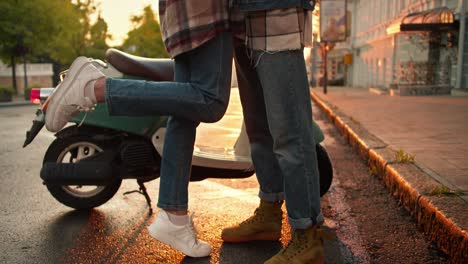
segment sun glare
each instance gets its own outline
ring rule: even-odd
[[[107,23],[109,28],[109,32],[114,38],[108,41],[108,45],[115,46],[120,45],[126,37],[128,31],[132,29],[132,26],[130,20],[131,16],[141,14],[145,6],[150,5],[156,13],[158,10],[158,0],[134,0],[130,1],[126,0],[96,0],[95,2],[99,5],[100,13]]]

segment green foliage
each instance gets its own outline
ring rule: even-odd
[[[110,36],[108,32],[108,26],[104,19],[99,15],[95,23],[91,25],[90,16],[96,12],[97,8],[93,0],[81,0],[74,4],[71,4],[71,9],[62,29],[54,40],[53,45],[54,48],[50,50],[50,55],[51,59],[65,66],[65,68],[69,66],[76,57],[80,56],[84,56],[103,59],[108,46],[106,43],[106,38]],[[60,0],[53,0],[58,1],[63,2]]]
[[[3,94],[13,95],[14,91],[11,87],[1,86],[0,87],[0,94],[4,95]]]
[[[69,2],[58,0],[30,0],[26,1],[12,0],[2,0],[0,3],[0,34],[0,58],[5,61],[9,62],[12,56],[19,57],[25,55],[31,58],[47,52],[54,47],[51,43],[64,28],[63,27],[69,28],[69,23],[65,23],[68,21],[73,21],[73,5]]]
[[[11,66],[24,59],[29,62],[52,62],[57,72],[68,67],[77,56],[84,56],[103,59],[108,48],[106,40],[110,37],[106,21],[98,14],[95,24],[91,23],[90,16],[96,13],[98,9],[94,0],[0,0],[0,60]],[[168,57],[161,36],[159,24],[151,7],[147,5],[141,15],[132,17],[134,28],[129,32],[126,40],[121,48],[128,52],[141,56],[152,57]]]
[[[13,88],[10,87],[0,86],[0,102],[10,101],[12,100],[12,96],[14,93],[14,92]]]
[[[459,196],[465,194],[463,193],[465,192],[461,191],[452,190],[445,186],[437,186],[433,188],[429,193],[430,196],[444,196],[457,195]]]
[[[99,59],[104,59],[106,50],[110,47],[106,44],[106,40],[111,36],[108,32],[108,26],[104,19],[99,15],[97,19],[96,23],[91,26],[89,32],[89,38],[85,42],[86,47],[85,48],[83,55],[94,58]]]
[[[142,15],[132,17],[131,21],[133,22],[134,27],[128,34],[126,39],[120,48],[127,52],[140,56],[156,58],[163,58],[168,56],[163,43],[159,24],[155,17],[155,15],[150,5],[149,5],[144,8]]]
[[[51,62],[59,67],[54,67],[58,71],[63,70],[69,66],[75,58],[82,55],[102,59],[108,46],[105,41],[108,36],[107,24],[100,16],[93,26],[90,22],[90,15],[96,12],[97,8],[93,0],[0,0],[0,60],[12,67],[12,71],[17,62],[25,60],[29,62]]]
[[[399,150],[399,151],[395,153],[395,158],[398,163],[414,163],[415,159],[414,156],[411,155],[407,153],[406,154],[403,150]]]
[[[95,8],[91,6],[93,1],[87,1],[83,3],[79,0],[75,5],[69,1],[54,0],[50,2],[60,2],[60,14],[57,23],[60,24],[59,30],[48,40],[49,48],[44,54],[46,58],[59,64],[66,65],[70,65],[73,60],[84,52],[85,42],[85,37],[89,29],[89,21],[88,16]]]
[[[39,61],[52,61],[66,65],[70,64],[77,56],[97,53],[95,49],[104,52],[107,47],[105,40],[108,34],[106,23],[100,16],[95,25],[90,25],[89,15],[97,11],[93,0],[70,1],[56,0],[1,0],[0,5],[0,48],[0,57],[4,62],[9,63],[13,56],[19,57],[25,54],[30,62]]]

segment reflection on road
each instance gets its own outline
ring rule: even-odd
[[[230,101],[226,113],[221,120],[215,123],[202,123],[197,127],[196,147],[202,147],[231,148],[233,147],[240,132],[243,118],[242,114],[242,110],[239,97],[239,93],[237,88],[232,88],[231,91]]]

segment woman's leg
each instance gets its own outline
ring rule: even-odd
[[[189,80],[177,81],[177,71],[175,82],[158,82],[124,79],[107,79],[105,95],[110,115],[140,116],[145,115],[168,115],[200,122],[216,122],[224,115],[229,100],[232,64],[232,40],[231,33],[225,32],[199,47],[191,51],[180,55],[175,58],[177,68],[182,69],[190,73]]]
[[[158,207],[171,212],[175,213],[179,212],[185,214],[188,209],[188,187],[190,178],[192,158],[196,133],[196,128],[199,123],[186,119],[170,117],[168,121],[161,164],[161,171]]]
[[[163,114],[158,111],[169,111],[171,115],[168,121],[161,164],[161,173],[158,205],[162,210],[154,222],[148,228],[150,235],[156,239],[177,249],[190,256],[197,257],[205,256],[210,254],[210,248],[209,244],[196,238],[191,217],[187,216],[188,206],[188,188],[190,177],[192,157],[197,127],[200,121],[215,121],[223,115],[226,109],[229,98],[232,57],[232,47],[230,34],[222,34],[211,42],[189,53],[179,56],[175,60],[175,86],[162,88],[155,84],[150,90],[150,98],[155,97],[155,102],[143,110]]]
[[[178,85],[185,86],[192,92],[183,93],[180,97],[185,98],[173,101],[174,105],[163,103],[169,108],[173,109],[168,122],[161,165],[160,189],[158,206],[166,210],[188,210],[188,187],[196,128],[201,120],[200,115],[213,115],[221,117],[224,113],[229,99],[231,69],[232,59],[232,48],[230,34],[223,34],[192,52],[175,59],[175,81],[176,87],[160,89],[168,92],[181,93],[177,89]],[[206,108],[214,107],[218,109],[210,111],[200,104],[196,106],[191,105],[190,97],[197,94],[210,100],[216,101],[217,106],[210,105]],[[159,87],[153,87],[154,94],[159,94]],[[203,86],[203,90],[196,88]],[[163,100],[158,98],[158,103]],[[193,114],[196,118],[189,115]],[[208,69],[201,70],[204,67]],[[153,106],[158,104],[154,102]]]

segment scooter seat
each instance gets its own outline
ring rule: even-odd
[[[135,76],[156,81],[174,81],[174,63],[172,59],[161,58],[159,59],[149,58],[132,55],[116,49],[111,48],[106,51],[105,57],[108,63],[109,63],[119,71],[127,75]]]

